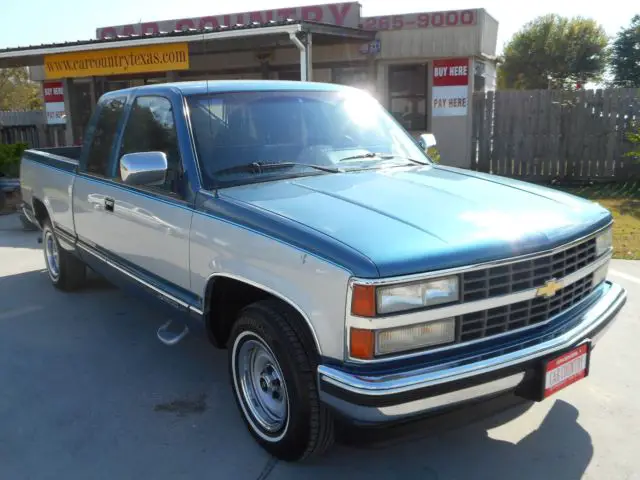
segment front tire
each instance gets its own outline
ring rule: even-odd
[[[333,442],[334,424],[332,416],[328,409],[320,402],[316,382],[317,359],[313,347],[296,328],[297,313],[278,301],[269,300],[257,302],[243,309],[232,329],[229,345],[229,364],[231,380],[237,405],[250,432],[257,442],[273,456],[286,461],[295,461],[323,453]]]
[[[60,246],[53,228],[50,221],[46,220],[43,226],[43,248],[45,263],[49,277],[53,285],[60,290],[69,291],[77,290],[85,284],[86,278],[86,267],[83,262],[62,248]]]

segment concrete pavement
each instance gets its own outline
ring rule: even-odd
[[[422,479],[571,478],[640,479],[640,440],[636,434],[640,429],[640,349],[636,343],[640,337],[640,262],[613,261],[610,278],[628,288],[630,300],[618,320],[593,353],[590,377],[542,403],[521,405],[486,418],[488,414],[505,406],[494,403],[422,423],[402,438],[375,433],[376,440],[359,441],[361,431],[344,432],[344,443],[313,464],[287,464],[270,459],[253,441],[238,415],[228,382],[226,352],[217,351],[203,339],[192,337],[169,349],[155,339],[155,329],[165,321],[139,301],[95,278],[86,290],[68,295],[54,290],[47,280],[36,232],[22,232],[16,215],[0,217],[0,479],[55,479],[212,478],[255,479],[418,478]]]

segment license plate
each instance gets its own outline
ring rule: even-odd
[[[588,375],[589,365],[589,344],[585,343],[574,349],[548,361],[545,366],[544,375],[544,390],[543,397],[546,398],[564,388],[584,378]]]

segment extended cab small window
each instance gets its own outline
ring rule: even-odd
[[[135,99],[124,133],[119,158],[126,154],[139,152],[156,151],[164,152],[167,156],[168,168],[165,184],[157,187],[164,190],[180,195],[181,163],[173,110],[170,102],[167,98],[155,96],[146,96]],[[119,176],[119,165],[115,173]]]
[[[100,108],[97,121],[94,130],[91,143],[88,154],[86,170],[89,173],[106,177],[112,148],[115,141],[118,126],[124,107],[126,100],[125,96],[116,98],[107,100]]]

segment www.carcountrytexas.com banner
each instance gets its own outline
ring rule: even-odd
[[[104,76],[176,70],[184,70],[189,68],[189,52],[187,43],[176,43],[123,48],[116,48],[45,55],[44,60],[45,74],[47,79],[57,79],[79,77]]]

